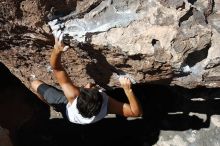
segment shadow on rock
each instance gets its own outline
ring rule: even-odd
[[[49,119],[49,110],[48,106],[39,101],[35,95],[30,91],[13,75],[9,71],[3,64],[0,64],[0,76],[1,80],[0,89],[0,125],[5,128],[9,129],[10,133],[15,145],[22,146],[63,146],[68,145],[71,143],[76,146],[89,145],[94,145],[98,146],[105,145],[113,145],[140,146],[144,145],[149,146],[155,144],[159,138],[160,130],[170,130],[181,131],[191,129],[209,128],[210,120],[210,116],[214,114],[220,114],[220,103],[217,99],[220,94],[220,89],[209,89],[205,88],[191,89],[191,90],[175,86],[171,87],[169,86],[150,84],[139,84],[133,85],[134,92],[141,102],[144,110],[143,118],[139,119],[128,120],[125,118],[117,116],[116,118],[106,118],[96,123],[88,125],[80,125],[71,123],[64,119]],[[121,101],[127,102],[126,96],[121,88],[114,88],[106,91],[109,95]],[[191,112],[206,114],[207,116],[206,121],[197,115],[190,114]],[[197,99],[201,98],[204,100],[194,101],[190,99]]]
[[[27,123],[35,125],[39,123],[39,121],[43,121],[49,118],[49,110],[48,106],[44,104],[40,101],[37,98],[34,93],[33,93],[23,84],[22,84],[20,80],[12,74],[10,72],[6,66],[0,62],[0,116],[0,125],[5,128],[6,128],[10,131],[10,135],[13,141],[17,141],[17,134],[21,127]]]
[[[220,114],[220,99],[219,101],[220,93],[220,88],[208,88],[202,87],[194,89],[188,89],[178,86],[171,86],[152,84],[137,84],[133,86],[133,90],[140,101],[141,101],[144,113],[143,118],[139,120],[142,124],[137,125],[143,128],[137,133],[142,133],[143,144],[147,144],[151,145],[156,143],[159,137],[160,130],[167,130],[182,131],[191,129],[198,130],[202,128],[208,128],[210,125],[210,116],[216,114]],[[123,102],[128,102],[126,96],[121,88],[114,88],[116,89],[106,91],[109,95]],[[206,114],[205,120],[203,115],[202,117],[201,114]],[[197,98],[197,101],[192,100]],[[128,123],[133,121],[127,121]]]

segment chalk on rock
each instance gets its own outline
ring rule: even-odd
[[[130,80],[132,84],[136,84],[137,83],[134,78],[130,75],[126,73],[122,74],[115,74],[115,78],[118,79],[121,77],[125,77],[129,79]]]

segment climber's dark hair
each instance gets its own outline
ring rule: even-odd
[[[77,99],[77,105],[76,105],[79,112],[83,117],[87,118],[91,118],[92,116],[96,116],[100,111],[102,104],[103,99],[102,96],[98,90],[99,89],[93,88],[90,89],[80,88],[80,94]]]

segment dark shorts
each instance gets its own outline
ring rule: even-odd
[[[62,91],[54,87],[47,84],[42,84],[37,88],[37,92],[42,96],[43,96],[47,103],[54,107],[55,110],[63,113],[64,112],[65,114],[66,104],[68,103],[67,99]]]

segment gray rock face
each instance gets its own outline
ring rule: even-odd
[[[209,22],[204,14],[205,10],[208,4],[204,1],[200,1],[194,4],[194,3],[186,1],[174,1],[164,0],[152,1],[148,0],[144,1],[138,0],[139,1],[126,0],[120,1],[107,0],[103,1],[93,9],[80,18],[72,19],[59,22],[57,25],[64,25],[63,33],[82,43],[88,43],[95,46],[108,48],[109,58],[106,54],[107,61],[113,55],[112,51],[115,48],[121,52],[115,56],[122,56],[122,58],[126,58],[126,62],[118,62],[113,66],[120,66],[117,64],[125,64],[122,66],[131,66],[125,68],[121,67],[117,69],[132,75],[137,81],[142,82],[159,80],[163,79],[167,79],[171,80],[171,84],[175,84],[191,88],[195,87],[199,85],[210,87],[215,87],[219,86],[219,80],[215,77],[210,77],[210,74],[218,74],[218,67],[220,54],[218,50],[219,45],[216,40],[219,34],[218,29],[218,21],[216,18],[212,18]],[[216,14],[218,11],[218,3],[216,3],[215,12]],[[132,56],[139,56],[140,59],[132,59]],[[135,62],[139,62],[137,66]]]
[[[111,0],[105,0],[107,1],[102,1],[99,5],[84,16],[84,19],[76,19],[65,22],[65,26],[64,33],[74,37],[75,38],[80,41],[85,42],[86,34],[88,33],[92,33],[103,32],[108,30],[114,27],[121,27],[126,26],[132,21],[136,19],[136,16],[137,2],[135,2],[127,1],[128,5],[129,6],[125,7],[126,1],[120,2],[113,2],[113,4]]]
[[[172,145],[177,146],[206,146],[210,145],[214,146],[218,146],[220,145],[219,138],[220,131],[219,130],[219,115],[213,115],[211,119],[211,124],[209,128],[204,128],[200,130],[189,130],[182,132],[164,131],[162,131],[158,141],[154,146],[168,146]]]

